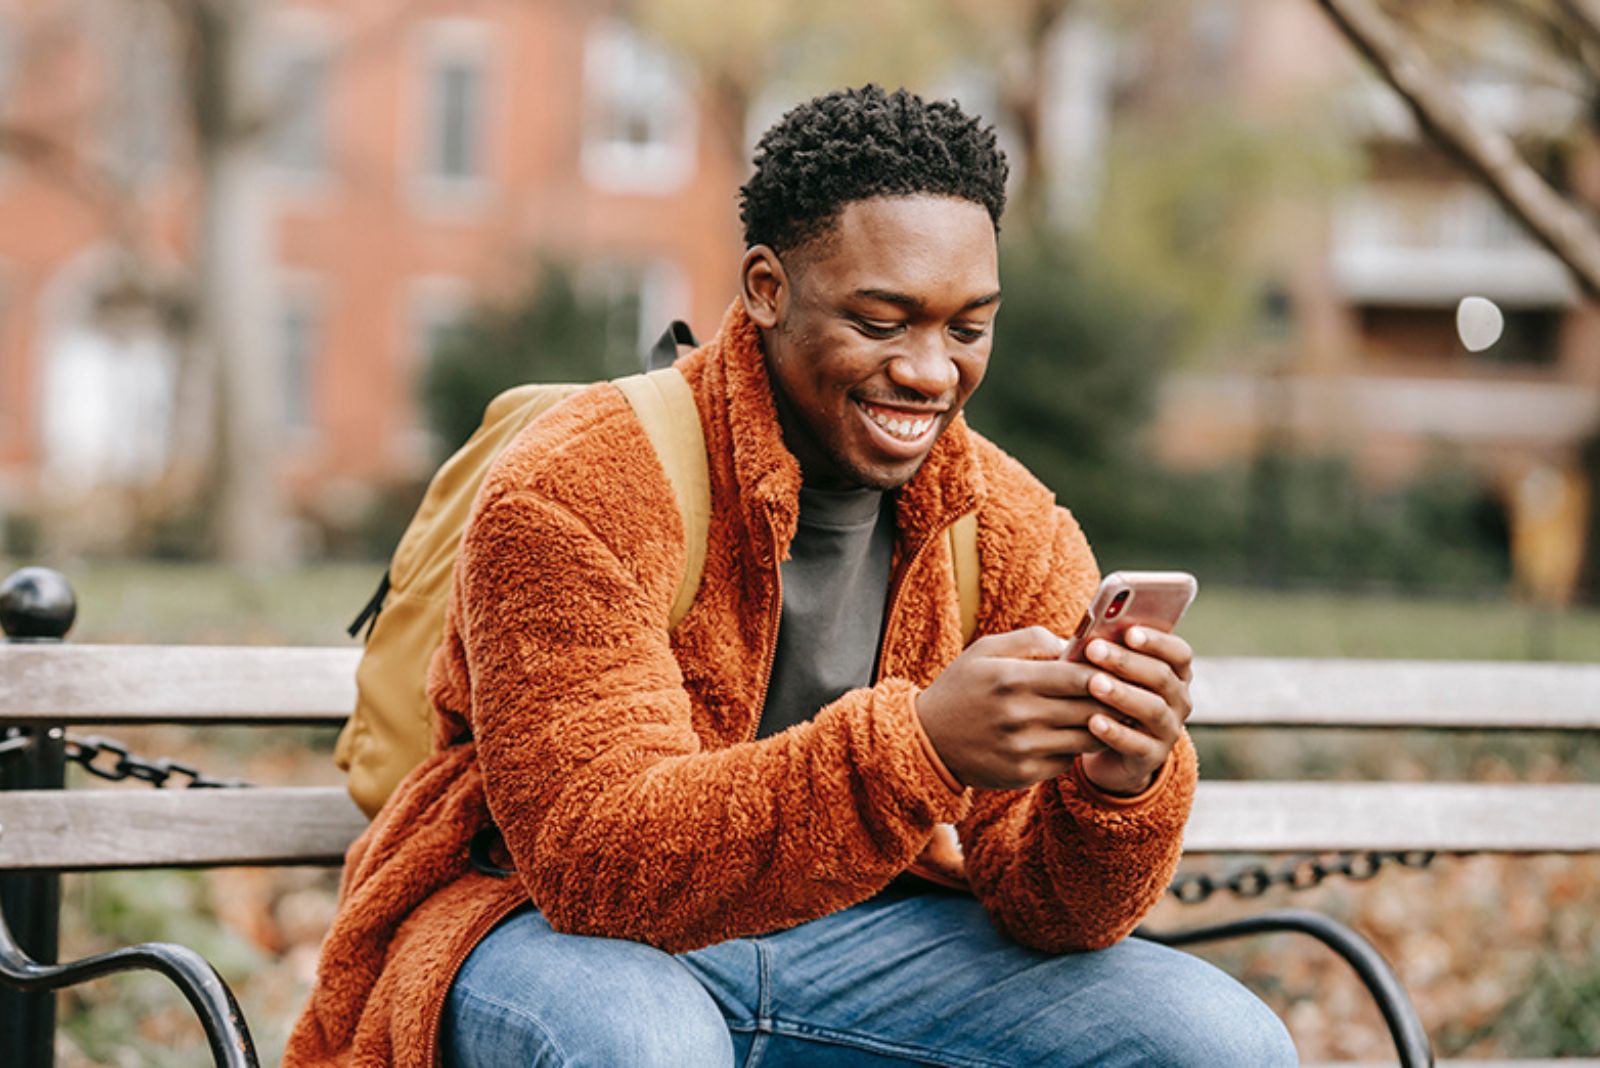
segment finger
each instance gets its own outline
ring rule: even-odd
[[[1067,642],[1043,626],[1033,626],[1000,634],[986,636],[973,643],[971,649],[985,656],[1025,659],[1046,659],[1059,657],[1065,652]]]
[[[1162,696],[1149,690],[1118,679],[1106,673],[1097,673],[1089,682],[1089,695],[1108,708],[1132,718],[1137,725],[1155,737],[1167,740],[1175,739],[1180,729],[1180,717]]]
[[[1187,684],[1167,661],[1133,651],[1119,644],[1101,639],[1092,641],[1086,651],[1088,662],[1104,669],[1131,683],[1159,694],[1174,711],[1185,721],[1192,710]]]
[[[1129,648],[1162,660],[1171,666],[1177,677],[1186,682],[1191,680],[1193,657],[1192,647],[1180,636],[1148,627],[1137,626],[1129,628],[1122,638]]]
[[[1074,756],[1099,751],[1106,748],[1086,726],[1071,728],[1043,728],[1031,733],[1026,741],[1020,744],[1028,753],[1050,758],[1069,759]],[[1105,714],[1101,711],[1091,714]]]
[[[1118,722],[1111,715],[1100,713],[1091,717],[1088,724],[1090,733],[1107,748],[1148,765],[1153,768],[1159,766],[1171,749],[1170,745],[1141,731]]]
[[[1089,679],[1100,671],[1094,665],[1051,658],[1031,660],[1011,660],[996,667],[1001,676],[1000,689],[1050,699],[1080,699],[1086,696]]]
[[[1086,648],[1085,655],[1088,663],[1148,689],[1159,690],[1169,683],[1178,681],[1172,666],[1165,661],[1105,639],[1094,639]]]

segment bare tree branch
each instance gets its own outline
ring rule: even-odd
[[[1569,20],[1583,31],[1592,47],[1600,48],[1600,0],[1556,0],[1556,4],[1567,16]]]
[[[113,215],[117,206],[116,183],[104,169],[93,166],[70,144],[31,125],[0,123],[0,156],[10,157],[59,184],[57,188],[67,191],[87,204],[91,209]]]
[[[1441,30],[1440,20],[1421,17],[1425,13],[1412,6],[1390,11],[1388,15],[1436,56],[1443,50],[1468,62],[1474,69],[1494,73],[1522,85],[1536,85],[1562,92],[1580,100],[1587,100],[1593,91],[1592,81],[1597,74],[1588,65],[1566,23],[1546,11],[1541,11],[1514,0],[1501,0],[1499,6],[1508,16],[1526,24],[1529,30],[1551,44],[1555,55],[1547,53],[1521,61],[1511,59],[1502,53],[1486,47],[1466,34],[1449,34]],[[1446,24],[1458,29],[1457,23],[1444,19]]]
[[[1519,154],[1506,134],[1480,121],[1463,104],[1459,93],[1371,0],[1317,0],[1342,33],[1362,52],[1409,105],[1424,128],[1475,173],[1529,231],[1568,267],[1590,297],[1600,298],[1600,226],[1551,188]]]

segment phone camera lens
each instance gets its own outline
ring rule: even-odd
[[[1131,591],[1125,589],[1119,592],[1113,599],[1107,608],[1105,615],[1106,620],[1113,619],[1120,615],[1131,595]]]

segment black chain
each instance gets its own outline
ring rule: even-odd
[[[181,780],[178,785],[187,788],[247,788],[253,784],[237,779],[218,779],[210,778],[191,766],[166,758],[151,760],[132,753],[118,742],[99,736],[78,737],[69,735],[64,742],[65,758],[95,776],[108,781],[121,781],[131,778],[161,788],[174,779]],[[103,753],[115,757],[115,763],[107,766],[100,759]]]
[[[33,736],[19,728],[6,728],[4,732],[0,737],[0,762],[19,756],[34,745]]]
[[[1275,867],[1264,864],[1244,865],[1226,876],[1201,873],[1178,875],[1167,890],[1183,904],[1199,904],[1222,892],[1242,898],[1259,898],[1274,886],[1282,886],[1292,890],[1306,890],[1320,885],[1335,875],[1354,881],[1365,881],[1376,877],[1386,865],[1396,864],[1405,868],[1426,869],[1435,858],[1436,852],[1417,850],[1394,852],[1372,851],[1300,856],[1285,861]]]

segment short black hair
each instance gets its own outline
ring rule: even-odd
[[[952,196],[976,203],[987,209],[997,231],[1004,208],[1008,164],[997,144],[993,127],[965,114],[954,101],[926,101],[902,88],[890,93],[871,83],[862,88],[831,92],[793,108],[763,134],[756,146],[754,174],[739,192],[747,248],[765,244],[781,254],[824,232],[848,203],[874,197],[924,194]]]

